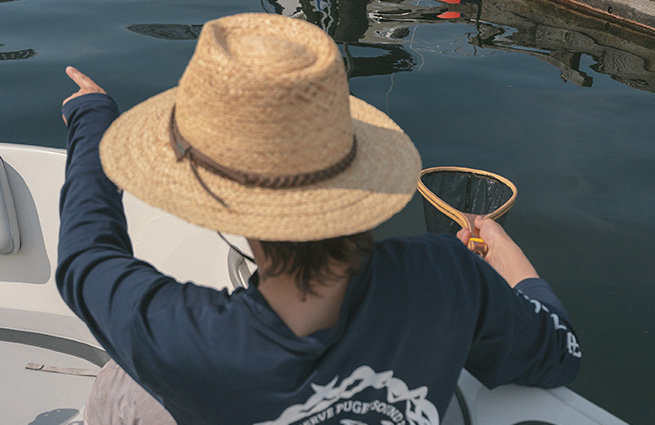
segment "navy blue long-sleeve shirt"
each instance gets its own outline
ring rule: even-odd
[[[66,178],[61,195],[61,221],[57,283],[64,300],[85,322],[114,360],[168,409],[179,424],[303,424],[338,423],[346,418],[367,423],[422,424],[438,423],[448,404],[463,366],[489,387],[510,383],[551,387],[569,383],[577,373],[581,352],[563,306],[543,279],[527,279],[512,290],[490,266],[469,252],[455,237],[429,234],[376,242],[364,269],[350,281],[336,326],[304,337],[295,336],[271,308],[253,284],[232,294],[175,280],[133,257],[119,190],[103,174],[97,148],[103,132],[119,114],[115,103],[107,95],[91,94],[70,100],[62,110],[69,124]]]

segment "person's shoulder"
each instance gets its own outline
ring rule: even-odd
[[[479,269],[485,266],[480,264],[480,260],[466,248],[462,242],[452,235],[440,234],[422,234],[413,236],[387,239],[380,242],[377,246],[372,258],[372,269],[378,271],[381,280],[387,279],[396,285],[392,288],[401,288],[406,292],[413,288],[416,294],[438,294],[445,299],[454,299],[458,297],[470,298],[471,285],[475,286],[479,281]],[[397,285],[399,279],[403,281],[403,285]]]
[[[376,243],[379,246],[388,246],[403,247],[418,249],[432,249],[436,248],[453,249],[459,250],[460,249],[465,248],[461,241],[458,240],[456,236],[448,234],[425,233],[414,235],[388,238]]]
[[[416,235],[388,238],[376,243],[377,251],[384,255],[385,253],[396,257],[401,256],[419,256],[424,257],[437,256],[442,257],[446,255],[453,256],[468,256],[469,252],[464,245],[456,236],[448,234],[424,233]]]

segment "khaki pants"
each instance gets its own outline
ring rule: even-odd
[[[162,405],[138,384],[121,368],[111,359],[99,372],[84,411],[84,425],[176,425],[175,420]]]

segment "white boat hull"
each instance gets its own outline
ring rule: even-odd
[[[0,389],[0,409],[3,413],[2,423],[13,424],[44,423],[81,425],[84,404],[93,384],[93,377],[72,375],[25,369],[27,363],[37,363],[51,367],[98,370],[107,358],[102,349],[83,323],[72,313],[59,296],[54,280],[56,266],[59,219],[58,209],[59,192],[64,180],[65,152],[60,150],[0,143],[0,155],[3,159],[16,210],[20,235],[20,250],[10,255],[0,255],[0,351],[2,378]],[[181,280],[203,283],[216,288],[233,287],[240,282],[234,277],[247,275],[245,263],[219,239],[215,232],[192,225],[145,204],[126,194],[125,207],[135,255],[151,263],[160,270]],[[566,388],[547,390],[510,385],[489,391],[467,372],[463,371],[459,381],[460,397],[454,397],[442,425],[482,424],[487,425],[529,424],[622,425],[626,423]],[[228,236],[240,249],[247,251],[247,244],[243,238]]]

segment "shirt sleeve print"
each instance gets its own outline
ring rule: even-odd
[[[511,288],[487,264],[480,261],[481,283],[479,297],[479,309],[475,334],[465,366],[476,377],[489,388],[511,383],[549,388],[565,385],[571,382],[577,374],[582,356],[580,345],[561,303],[556,307],[528,296],[523,291]],[[547,286],[546,282],[540,279]]]

